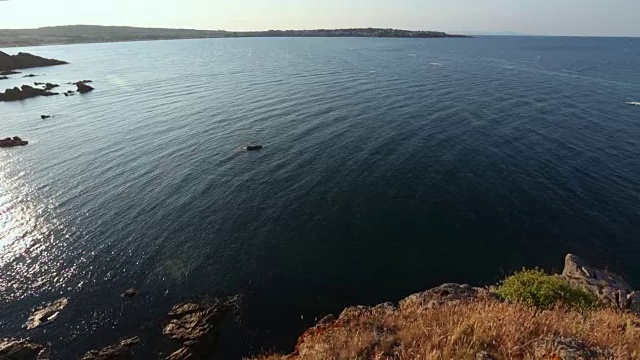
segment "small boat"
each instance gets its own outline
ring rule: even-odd
[[[0,140],[0,147],[9,147],[20,146],[24,146],[28,144],[28,141],[25,141],[21,139],[22,138],[16,136],[12,138],[8,138]]]

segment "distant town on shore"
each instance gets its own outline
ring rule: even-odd
[[[34,29],[10,29],[0,30],[0,47],[33,46],[44,45],[88,43],[137,41],[184,39],[211,38],[280,37],[375,37],[398,38],[433,38],[468,37],[461,35],[452,35],[444,32],[428,31],[416,31],[392,29],[372,28],[300,30],[239,31],[150,28],[115,26],[72,25],[68,26],[45,27]]]

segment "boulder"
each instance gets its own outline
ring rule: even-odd
[[[29,318],[26,324],[27,329],[30,330],[50,323],[56,319],[61,311],[67,306],[68,302],[68,298],[62,298],[54,302],[42,305],[33,312]]]
[[[23,339],[0,339],[0,359],[5,360],[46,360],[46,350],[45,346],[33,343],[31,341]]]
[[[237,316],[241,300],[240,296],[234,296],[228,298],[196,303],[185,303],[174,306],[168,315],[170,319],[163,329],[164,335],[181,343],[182,347],[166,358],[173,360],[198,359],[209,359],[216,349],[221,327],[229,320]]]
[[[6,72],[17,69],[21,69],[39,67],[67,64],[67,62],[53,59],[44,58],[27,53],[20,52],[15,55],[9,55],[6,53],[0,51],[0,71]],[[7,73],[2,75],[8,75]]]
[[[106,347],[100,350],[94,350],[87,353],[81,360],[133,360],[133,354],[131,350],[132,347],[140,342],[140,339],[137,337],[133,337],[128,339],[123,340],[118,344]]]
[[[92,91],[94,88],[88,85],[87,85],[83,82],[78,82],[77,84],[76,82],[77,90],[78,92],[82,94]]]
[[[21,88],[16,87],[12,89],[7,89],[4,93],[0,93],[0,101],[18,101],[39,96],[47,96],[58,95],[58,93],[50,92],[46,90],[42,89],[37,89],[27,85],[22,85]]]
[[[573,254],[568,254],[565,258],[564,268],[561,277],[576,286],[579,286],[595,294],[600,300],[617,308],[623,310],[640,311],[640,292],[635,292],[627,282],[621,276],[607,270],[599,269],[592,267],[583,259]]]

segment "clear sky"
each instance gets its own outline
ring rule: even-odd
[[[388,27],[419,30],[435,30],[451,32],[478,31],[510,31],[529,34],[558,35],[640,36],[640,0],[57,0],[0,0],[0,28],[27,28],[54,25],[80,24],[238,30],[300,29],[355,27]]]

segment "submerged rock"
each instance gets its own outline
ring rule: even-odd
[[[5,360],[45,360],[46,347],[42,345],[33,343],[31,341],[23,339],[0,339],[0,359]]]
[[[0,70],[5,72],[17,69],[21,69],[39,67],[67,64],[67,62],[53,59],[49,59],[26,53],[20,52],[15,55],[9,55],[1,51],[0,52]]]
[[[62,309],[67,306],[68,302],[68,298],[62,298],[52,303],[45,304],[35,310],[29,318],[26,324],[27,329],[31,330],[41,326],[46,325],[50,323],[56,319]]]
[[[128,339],[122,340],[119,344],[106,347],[100,350],[94,350],[87,353],[81,360],[133,360],[133,354],[131,350],[132,347],[140,342],[140,339],[137,337],[133,337]]]
[[[182,343],[182,347],[170,355],[167,359],[174,360],[199,359],[208,359],[215,353],[221,327],[229,320],[238,315],[241,299],[238,295],[221,300],[217,299],[207,302],[177,304],[169,313],[169,321],[163,329],[163,335]]]
[[[0,93],[0,101],[18,101],[39,96],[47,96],[58,95],[58,93],[50,92],[46,90],[42,89],[37,89],[27,85],[22,85],[21,88],[16,87],[12,89],[7,89],[4,93]]]
[[[20,146],[24,146],[28,144],[28,141],[23,140],[19,137],[16,136],[12,138],[7,138],[0,140],[0,147],[9,147]]]
[[[634,291],[628,283],[620,276],[606,270],[594,268],[588,265],[586,261],[572,254],[568,254],[565,258],[565,265],[561,276],[573,285],[579,286],[593,293],[602,301],[623,310],[630,310],[640,314],[640,292]]]
[[[94,88],[88,85],[87,85],[83,82],[79,82],[77,83],[76,84],[77,88],[77,92],[83,94],[91,91],[95,89]]]

